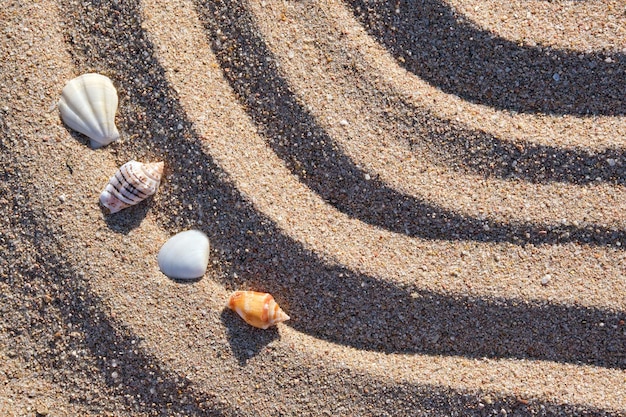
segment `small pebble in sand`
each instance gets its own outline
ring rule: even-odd
[[[610,167],[614,167],[616,165],[617,161],[615,159],[611,158],[610,158],[606,160],[608,161],[607,162]]]
[[[36,415],[39,416],[46,416],[50,414],[50,412],[48,408],[45,404],[37,404],[36,409],[35,407]]]
[[[343,120],[340,120],[339,124],[343,126],[348,126],[349,122],[345,119],[341,119]]]
[[[541,285],[546,286],[551,282],[552,278],[553,277],[549,274],[547,274],[543,276],[541,280]]]

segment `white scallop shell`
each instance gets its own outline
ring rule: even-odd
[[[115,213],[125,208],[138,203],[155,193],[160,183],[164,166],[164,162],[150,163],[143,163],[132,160],[120,167],[116,173],[110,179],[100,196],[100,201],[102,205],[109,209],[111,213]]]
[[[205,234],[197,230],[188,230],[177,234],[172,237],[163,245],[158,254],[157,259],[160,270],[168,277],[174,279],[194,279],[201,278],[206,272],[209,259],[209,239]]]
[[[118,105],[118,97],[116,89],[110,79],[105,76],[94,73],[87,73],[69,81],[64,87],[58,104],[63,121],[67,126],[89,137],[92,148],[97,148],[107,145],[120,137],[119,133],[115,125],[115,115]]]

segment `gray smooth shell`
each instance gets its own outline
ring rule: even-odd
[[[209,250],[210,246],[208,237],[203,233],[197,230],[188,230],[177,234],[170,238],[162,247],[159,252],[157,259],[160,270],[168,277],[174,279],[197,279],[202,277],[205,273],[207,269],[209,257]]]

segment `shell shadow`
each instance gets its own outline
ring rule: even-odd
[[[245,323],[237,314],[226,307],[223,308],[220,318],[226,328],[227,338],[233,354],[237,359],[240,366],[245,366],[248,360],[259,354],[266,346],[280,338],[280,334],[275,326],[269,328],[265,330],[256,328]]]
[[[110,230],[116,233],[125,235],[134,229],[140,226],[153,204],[152,202],[153,198],[150,197],[136,205],[128,207],[116,213],[108,214],[106,209],[100,205],[100,208],[103,214],[105,222]]]
[[[109,149],[115,146],[116,142],[119,143],[121,137],[107,145],[97,149],[93,148],[90,143],[91,141],[89,137],[73,129],[66,124],[60,114],[57,107],[51,111],[56,111],[59,119],[63,127],[74,140],[84,146],[96,152],[98,149],[107,148]]]
[[[193,279],[181,279],[166,277],[169,279],[173,282],[177,284],[184,285],[191,285],[196,284],[201,281],[204,277],[205,276]]]
[[[71,137],[77,142],[84,146],[88,148],[91,148],[90,143],[90,139],[85,135],[72,129],[63,122],[61,117],[59,113],[59,120],[61,120],[63,126]]]

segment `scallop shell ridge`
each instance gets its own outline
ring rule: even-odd
[[[109,210],[111,214],[119,211],[127,207],[137,204],[152,195],[156,193],[162,176],[164,166],[164,162],[148,163],[143,163],[133,160],[131,160],[120,167],[116,173],[110,179],[100,196],[100,203]]]
[[[120,135],[115,124],[115,115],[118,105],[118,98],[117,91],[108,77],[94,73],[88,73],[70,80],[63,89],[58,105],[62,119],[67,126],[89,137],[92,148],[98,148],[106,145],[118,139]]]

